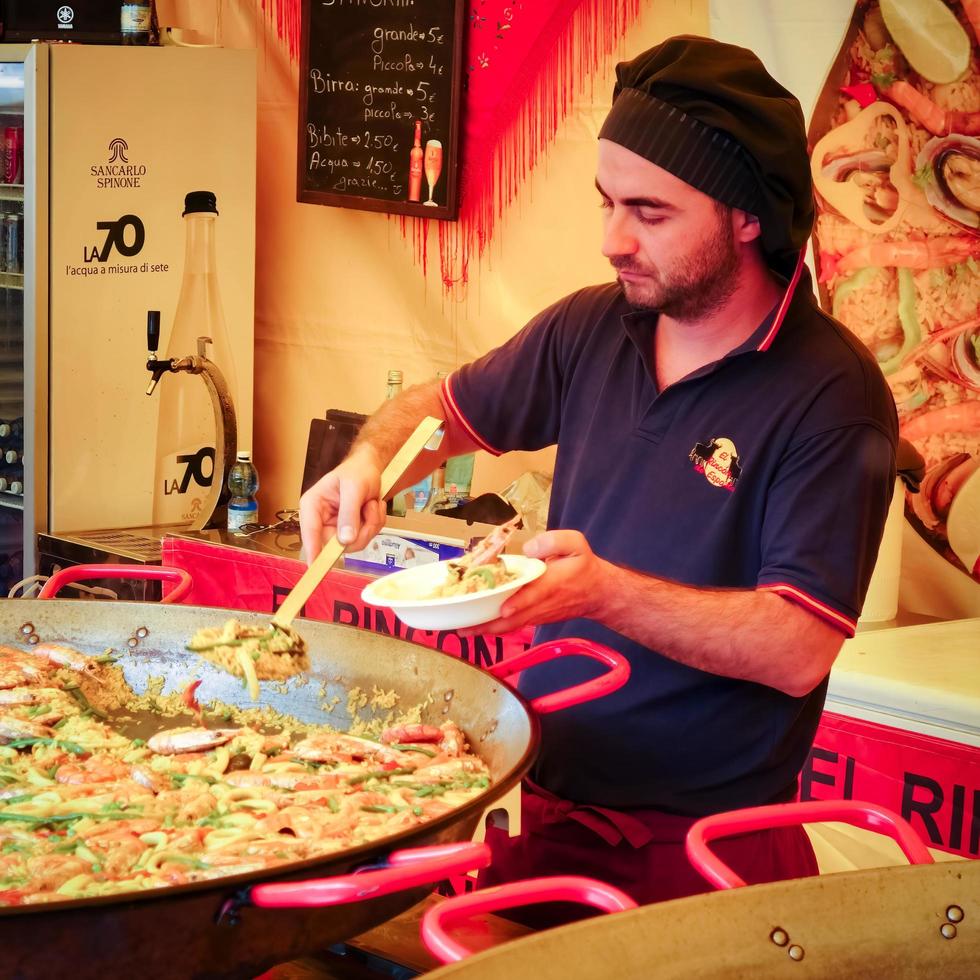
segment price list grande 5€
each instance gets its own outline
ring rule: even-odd
[[[458,211],[456,168],[462,72],[462,32],[464,8],[463,0],[305,0],[302,45],[298,185],[298,201],[440,218],[455,218]]]

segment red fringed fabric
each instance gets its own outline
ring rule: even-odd
[[[469,0],[467,11],[466,90],[462,108],[460,160],[460,215],[457,222],[398,217],[401,234],[411,237],[417,259],[425,274],[428,270],[428,239],[433,223],[438,229],[440,277],[447,291],[468,281],[470,261],[482,255],[492,236],[495,224],[517,195],[521,185],[556,136],[559,125],[569,113],[575,92],[607,62],[630,24],[638,17],[643,0]],[[278,36],[288,47],[291,60],[298,60],[301,0],[261,0],[264,11],[275,18]]]
[[[301,18],[302,0],[261,0],[261,6],[264,14],[275,22],[277,36],[287,47],[291,61],[295,62],[299,60],[300,48]]]
[[[483,254],[498,220],[517,195],[524,180],[540,160],[570,110],[575,93],[607,62],[627,29],[639,14],[642,0],[471,0],[468,28],[467,68],[468,83],[461,122],[460,215],[458,223],[411,218],[416,255],[425,266],[428,225],[437,224],[441,278],[446,289],[467,282],[470,260]]]

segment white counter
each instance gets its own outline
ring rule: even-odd
[[[980,617],[953,621],[863,631],[846,641],[831,673],[825,710],[926,735],[980,747]]]

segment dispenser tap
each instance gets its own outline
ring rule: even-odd
[[[235,462],[237,441],[237,422],[231,393],[224,377],[217,365],[208,358],[208,345],[212,343],[210,336],[197,337],[197,353],[173,358],[157,359],[160,337],[160,312],[151,310],[147,314],[147,333],[148,355],[146,368],[153,376],[145,394],[151,395],[164,373],[199,375],[209,393],[215,425],[215,461],[210,490],[197,517],[191,525],[192,530],[225,526],[227,502],[230,493],[225,480]]]
[[[151,396],[163,374],[173,370],[173,361],[169,359],[159,360],[157,354],[159,348],[160,332],[160,311],[151,310],[147,312],[147,343],[148,351],[146,369],[151,372],[151,381],[146,391],[147,396]]]

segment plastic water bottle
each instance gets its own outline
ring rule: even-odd
[[[256,496],[259,486],[259,477],[248,450],[237,452],[236,461],[228,475],[228,487],[232,495],[228,505],[227,528],[231,531],[239,531],[243,525],[257,522],[258,506]]]

